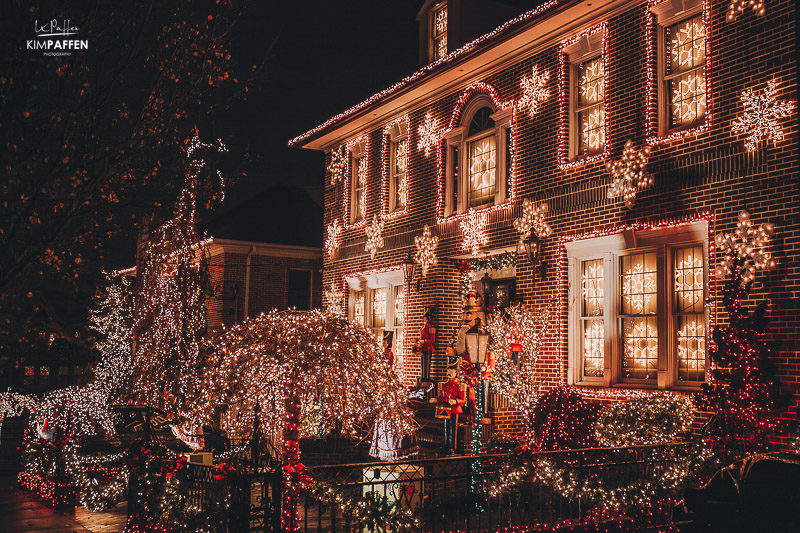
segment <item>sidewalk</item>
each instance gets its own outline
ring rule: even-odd
[[[1,477],[0,482],[0,533],[32,533],[36,532],[67,533],[116,533],[123,530],[126,520],[126,506],[124,502],[108,512],[100,513],[91,513],[83,509],[78,509],[73,515],[65,515],[57,512],[31,498],[27,493],[18,487],[14,477]]]

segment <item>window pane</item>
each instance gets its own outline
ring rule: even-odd
[[[579,112],[580,134],[580,140],[579,153],[582,154],[590,152],[602,151],[605,141],[604,114],[604,104],[599,105]]]
[[[600,151],[604,148],[605,140],[605,129],[604,124],[605,116],[604,103],[605,77],[603,56],[578,64],[576,80],[577,86],[577,121],[578,153],[582,155],[586,153]]]
[[[372,295],[372,328],[383,328],[386,324],[386,300],[387,296],[385,287],[373,290]]]
[[[624,378],[653,380],[657,378],[658,347],[657,332],[657,317],[642,317],[640,318],[623,318],[624,354],[622,364],[622,373]]]
[[[668,87],[671,94],[671,127],[677,127],[691,124],[704,117],[706,109],[706,93],[705,68],[687,73],[668,81]]]
[[[675,312],[702,313],[704,304],[704,255],[702,246],[675,249],[674,253]]]
[[[357,220],[364,217],[366,210],[366,197],[364,193],[364,188],[366,181],[366,157],[361,157],[354,160],[354,166],[355,176],[353,190],[353,201],[354,219]]]
[[[604,363],[604,320],[587,320],[583,321],[584,331],[583,351],[584,365],[584,376],[589,377],[603,377]]]
[[[702,15],[698,15],[670,26],[666,30],[666,40],[668,44],[667,56],[667,75],[690,70],[705,64],[705,41],[706,35]]]
[[[657,271],[656,262],[657,254],[653,252],[628,255],[621,258],[622,314],[627,315],[655,315],[657,311]]]
[[[496,140],[494,135],[469,143],[469,205],[472,207],[491,202],[495,196],[496,173]]]
[[[705,381],[705,324],[704,315],[678,316],[678,381]]]
[[[395,209],[402,209],[407,204],[407,183],[406,176],[407,154],[407,139],[401,139],[393,143],[392,173],[393,187],[395,198]]]
[[[354,293],[354,312],[353,321],[361,325],[365,325],[365,295],[363,291],[358,292]]]
[[[578,97],[578,106],[583,107],[597,103],[604,100],[604,87],[605,79],[604,64],[602,56],[578,65],[578,82],[579,86]]]
[[[395,294],[394,295],[394,326],[404,326],[405,297],[404,288],[402,284],[394,287]]]
[[[671,104],[670,127],[679,127],[693,124],[704,117],[707,103],[705,65],[705,29],[701,14],[666,28],[667,53],[665,75],[671,78],[667,81],[667,94]]]
[[[603,259],[598,259],[582,262],[582,276],[583,316],[603,316],[604,291],[604,263]]]
[[[432,34],[434,57],[436,59],[440,59],[446,57],[447,53],[447,7],[445,6],[435,12],[433,17]]]

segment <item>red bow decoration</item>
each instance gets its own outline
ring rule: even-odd
[[[228,463],[222,463],[217,466],[213,468],[215,473],[212,474],[212,478],[216,481],[221,481],[227,479],[230,475],[230,474],[236,470]]]

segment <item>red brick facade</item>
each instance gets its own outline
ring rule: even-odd
[[[550,204],[547,221],[554,233],[542,242],[546,274],[543,281],[522,254],[516,265],[517,294],[526,304],[537,305],[558,298],[561,323],[540,367],[549,387],[564,381],[568,362],[568,282],[563,270],[564,243],[572,237],[597,231],[615,233],[636,225],[659,225],[703,215],[709,219],[711,248],[714,234],[733,231],[740,211],[748,208],[756,223],[773,222],[777,230],[769,248],[778,263],[777,270],[758,273],[750,303],[768,299],[772,336],[781,343],[773,361],[784,389],[791,394],[791,411],[800,403],[800,357],[797,340],[800,333],[800,266],[800,188],[798,177],[798,114],[781,120],[785,137],[776,144],[762,142],[755,152],[744,151],[744,135],[731,134],[731,122],[743,111],[739,96],[746,88],[761,89],[773,78],[780,80],[780,99],[797,99],[796,4],[785,0],[768,3],[764,18],[746,12],[733,22],[724,21],[729,2],[707,0],[709,116],[707,130],[653,146],[647,169],[654,179],[654,187],[639,193],[631,210],[618,198],[606,198],[611,180],[603,159],[565,169],[559,169],[560,126],[563,117],[558,84],[562,42],[602,22],[606,27],[606,89],[605,112],[608,158],[618,160],[627,139],[640,148],[648,139],[648,71],[656,67],[648,46],[655,38],[647,2],[602,3],[578,20],[569,19],[576,2],[560,2],[515,23],[327,125],[293,141],[300,146],[331,151],[362,135],[369,136],[366,223],[383,213],[384,126],[408,114],[408,206],[406,214],[385,220],[384,246],[372,260],[365,250],[365,228],[344,229],[337,255],[324,257],[323,287],[342,283],[347,275],[401,265],[426,223],[438,237],[438,265],[431,270],[418,292],[407,287],[405,373],[408,383],[420,375],[420,360],[409,351],[427,305],[437,305],[435,323],[439,330],[432,375],[443,376],[445,342],[460,320],[459,274],[455,257],[463,255],[459,222],[450,218],[439,221],[440,190],[447,154],[444,140],[429,158],[418,148],[419,128],[429,111],[445,130],[462,94],[477,81],[492,87],[501,102],[518,101],[521,96],[520,81],[535,66],[550,73],[550,95],[534,117],[519,109],[512,118],[514,191],[509,207],[489,211],[487,251],[514,248],[519,238],[512,221],[521,216],[523,199]],[[347,218],[347,188],[325,172],[325,225]],[[536,42],[487,63],[473,75],[459,74],[512,41],[524,31],[533,31]],[[716,321],[726,320],[719,299],[714,296],[713,263],[706,278]],[[430,82],[438,77],[444,80],[438,91],[431,90]],[[512,423],[512,418],[496,418],[497,429]]]

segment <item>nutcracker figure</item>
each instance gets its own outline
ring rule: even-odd
[[[451,345],[447,349],[447,381],[439,383],[439,391],[437,397],[431,399],[430,403],[435,404],[436,417],[444,419],[444,446],[440,451],[444,454],[452,454],[456,448],[456,439],[458,423],[458,415],[463,412],[462,406],[466,403],[466,387],[456,379],[460,358],[456,353],[455,346]]]
[[[383,336],[383,342],[384,356],[390,368],[394,369],[394,355],[392,350],[393,336],[394,332],[390,330],[388,331],[384,331]]]
[[[421,375],[420,382],[430,382],[430,367],[432,355],[435,348],[435,343],[436,329],[432,324],[435,307],[432,306],[427,308],[423,316],[424,324],[420,332],[420,336],[415,345],[414,351],[420,353],[421,361]]]

